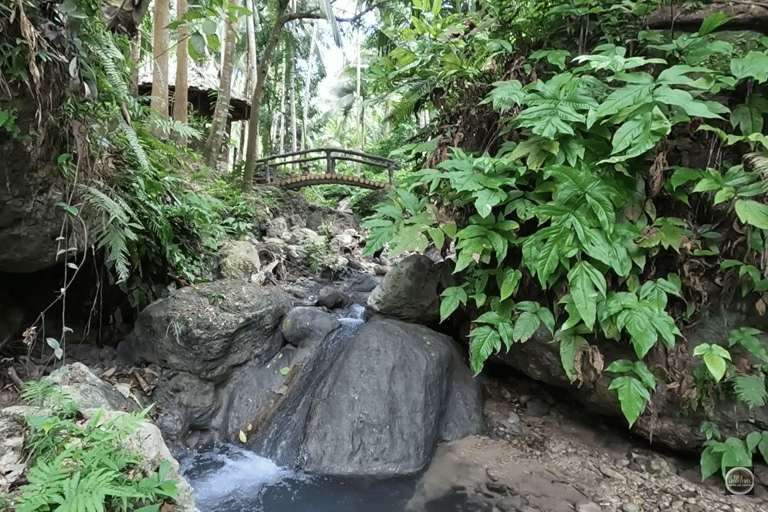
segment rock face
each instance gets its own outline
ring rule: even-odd
[[[121,350],[121,354],[156,363],[162,366],[189,373],[215,383],[222,382],[233,368],[250,360],[266,361],[279,351],[281,341],[277,335],[280,322],[289,309],[288,295],[276,288],[266,288],[234,280],[221,280],[195,287],[188,287],[177,290],[170,297],[156,301],[143,311]]]
[[[764,331],[768,330],[766,318],[749,318],[742,312],[722,310],[717,312],[704,312],[694,327],[684,332],[686,339],[679,339],[674,347],[669,349],[659,344],[650,351],[644,360],[649,368],[662,368],[666,378],[651,394],[651,403],[633,426],[633,431],[656,442],[677,450],[695,451],[700,449],[705,439],[699,429],[701,422],[707,419],[716,423],[725,438],[732,436],[743,437],[751,432],[768,429],[768,407],[750,408],[733,397],[716,394],[711,397],[714,406],[712,417],[708,418],[700,406],[695,412],[691,406],[691,399],[699,393],[694,385],[693,370],[703,364],[700,358],[692,356],[694,347],[702,343],[716,343],[728,349],[728,335],[731,330],[744,326],[756,327]],[[612,375],[596,371],[596,366],[606,366],[616,359],[635,359],[634,351],[628,346],[611,340],[598,340],[591,348],[591,352],[583,352],[581,362],[582,382],[570,383],[561,365],[558,344],[552,342],[552,335],[542,326],[528,342],[513,345],[509,352],[495,356],[496,360],[513,367],[536,380],[565,389],[592,411],[618,417],[622,416],[616,392],[609,389]],[[761,363],[735,346],[729,350],[748,365]],[[762,344],[768,351],[768,336],[762,335]]]
[[[36,114],[37,104],[26,90],[26,86],[11,89],[11,98],[0,100],[0,110],[5,109],[17,113],[16,123],[22,134],[32,134],[31,137],[12,137],[4,130],[0,130],[0,177],[3,185],[0,189],[0,248],[0,272],[26,273],[33,272],[53,266],[56,262],[58,243],[55,239],[60,235],[65,212],[54,204],[65,199],[65,187],[59,178],[60,174],[55,163],[54,153],[58,154],[62,147],[59,135],[65,130],[55,125],[54,116],[41,115],[42,122],[38,124]],[[63,248],[81,245],[74,239],[61,242]],[[55,91],[50,100],[57,104],[60,93]],[[10,159],[4,155],[14,155]]]
[[[454,284],[453,271],[453,261],[448,261],[436,264],[429,257],[422,255],[411,255],[398,264],[392,271],[388,273],[382,282],[371,294],[368,300],[368,305],[379,313],[414,323],[431,324],[438,322],[440,317],[439,313],[440,295],[443,289]]]
[[[382,319],[369,322],[354,336],[315,398],[310,410],[302,452],[305,470],[344,475],[363,475],[386,476],[416,472],[425,466],[438,441],[455,439],[481,430],[481,418],[479,390],[453,341],[424,327],[389,319]]]
[[[297,307],[288,312],[284,294],[235,281],[223,281],[175,292],[170,298],[151,304],[140,316],[137,327],[120,351],[133,352],[168,369],[157,386],[155,396],[163,412],[157,422],[168,439],[192,445],[202,442],[246,440],[255,450],[282,465],[291,465],[322,474],[386,476],[416,472],[425,466],[439,441],[454,439],[481,431],[481,393],[454,341],[425,327],[382,317],[363,325],[360,305],[350,319],[339,318],[317,307]],[[208,300],[222,295],[226,298],[212,304]],[[176,321],[181,327],[173,331],[167,327]]]

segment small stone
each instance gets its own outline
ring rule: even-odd
[[[575,506],[577,512],[601,512],[602,508],[598,504],[591,502],[581,501],[583,502],[578,502]]]
[[[633,503],[626,503],[622,505],[622,511],[625,512],[639,512],[640,510],[639,506]]]
[[[551,406],[542,400],[534,398],[526,403],[526,411],[530,416],[539,417],[547,415],[550,412]]]
[[[515,512],[521,509],[524,505],[523,499],[519,496],[510,496],[503,498],[496,503],[496,507],[503,512]]]

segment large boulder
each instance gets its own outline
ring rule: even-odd
[[[390,319],[378,319],[370,322],[356,333],[316,395],[310,410],[301,452],[304,469],[324,474],[386,476],[417,472],[425,466],[439,441],[455,439],[480,431],[482,425],[480,389],[464,362],[454,341],[425,327]]]
[[[749,317],[742,312],[717,308],[704,311],[696,323],[684,331],[685,337],[678,340],[674,347],[668,348],[659,343],[646,356],[644,360],[647,366],[666,376],[651,394],[651,401],[632,427],[633,432],[676,450],[698,451],[706,439],[699,428],[704,419],[716,423],[724,437],[734,436],[743,437],[753,431],[768,430],[768,407],[752,408],[735,400],[731,394],[711,393],[712,411],[708,417],[702,407],[695,409],[691,400],[698,400],[702,391],[696,388],[693,371],[704,362],[693,354],[694,347],[702,343],[715,343],[727,348],[729,332],[745,325],[768,330],[768,320],[757,316]],[[541,327],[528,342],[513,345],[508,352],[495,355],[494,359],[510,366],[539,381],[563,388],[592,411],[618,417],[622,415],[616,391],[609,389],[613,376],[601,371],[603,367],[618,359],[635,360],[634,350],[627,344],[621,344],[611,340],[598,339],[580,353],[578,369],[581,379],[571,384],[562,367],[558,345],[547,328]],[[730,351],[747,364],[758,363],[752,356],[735,347]],[[768,335],[761,335],[762,344],[768,351]]]
[[[66,126],[60,126],[59,116],[40,115],[38,103],[25,85],[16,86],[10,85],[10,96],[3,94],[0,100],[0,111],[7,110],[16,114],[15,123],[21,132],[19,137],[11,137],[5,129],[0,129],[0,179],[3,185],[0,189],[0,254],[0,272],[29,273],[45,269],[57,263],[57,250],[72,247],[84,248],[81,231],[77,223],[73,224],[70,240],[59,239],[66,212],[55,204],[66,199],[66,185],[56,164],[55,155],[61,153],[65,145],[61,137],[68,131]],[[50,111],[56,110],[63,88],[53,86],[53,90],[44,91],[41,95],[52,102]]]
[[[237,280],[221,280],[193,287],[181,288],[165,298],[151,304],[141,312],[133,331],[120,346],[120,354],[127,358],[133,357],[156,363],[165,368],[185,372],[215,383],[224,381],[233,368],[251,360],[265,362],[278,352],[282,343],[278,333],[281,320],[291,307],[289,297],[279,289],[262,287]]]
[[[414,254],[401,261],[392,271],[387,274],[381,284],[373,290],[368,299],[368,305],[379,313],[413,323],[432,324],[439,322],[440,293],[445,288],[456,284],[455,278],[452,274],[454,267],[452,260],[436,263],[426,256]]]

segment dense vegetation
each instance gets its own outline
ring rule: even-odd
[[[722,290],[721,302],[740,296],[761,316],[768,310],[768,142],[765,115],[768,111],[768,37],[754,33],[720,36],[730,20],[714,11],[694,33],[644,30],[644,18],[660,1],[550,0],[472,2],[431,0],[393,1],[378,3],[378,25],[361,44],[368,57],[346,71],[347,83],[337,88],[338,112],[317,117],[310,134],[308,90],[319,80],[312,72],[316,40],[297,28],[281,31],[287,2],[267,2],[264,14],[219,1],[201,3],[172,26],[191,29],[190,54],[199,60],[220,58],[216,22],[224,12],[228,19],[255,17],[261,27],[276,27],[258,40],[260,56],[278,63],[258,120],[265,152],[288,149],[274,127],[279,119],[287,132],[286,102],[292,90],[304,115],[302,139],[363,146],[373,136],[380,137],[368,150],[408,161],[399,187],[368,221],[370,253],[389,243],[392,252],[454,249],[463,284],[444,290],[440,313],[444,320],[461,309],[473,314],[469,360],[478,373],[489,356],[546,329],[558,344],[564,371],[574,383],[581,379],[580,357],[599,338],[632,347],[634,358],[606,362],[629,425],[638,419],[660,379],[643,361],[654,346],[679,343],[680,329]],[[70,82],[55,116],[63,134],[74,121],[86,128],[87,140],[71,136],[57,160],[68,195],[60,204],[73,228],[84,226],[135,308],[162,295],[176,276],[195,282],[213,277],[212,261],[222,240],[251,233],[255,204],[264,199],[242,192],[241,162],[229,174],[206,166],[196,148],[212,130],[210,122],[193,115],[186,124],[154,111],[128,87],[134,70],[129,38],[109,33],[100,0],[69,0],[54,7],[30,0],[0,5],[0,92],[27,88],[42,107],[49,89]],[[768,354],[752,328],[730,332],[727,346],[704,342],[692,354],[704,362],[694,376],[700,391],[690,407],[711,407],[713,393],[731,393],[753,408],[767,404]],[[768,459],[768,432],[755,432],[745,439],[722,440],[711,423],[701,426],[709,441],[701,465],[706,476],[727,465],[747,462],[758,451]],[[34,129],[18,126],[14,107],[0,103],[0,134],[32,142]],[[739,346],[754,356],[748,369],[732,364],[729,348]],[[81,248],[65,249],[68,268],[79,271]],[[304,58],[308,73],[300,73],[286,63]],[[320,197],[332,200],[349,189],[336,188]],[[140,28],[146,34],[152,23],[147,16]],[[355,130],[348,124],[355,109]]]
[[[394,251],[456,248],[456,270],[465,276],[464,282],[442,292],[441,317],[445,319],[461,307],[477,311],[470,335],[470,360],[477,373],[491,354],[527,340],[543,325],[559,344],[562,364],[572,383],[581,379],[581,357],[597,337],[633,346],[635,358],[605,362],[629,425],[633,425],[662,377],[649,369],[643,359],[658,342],[672,347],[681,335],[679,325],[693,318],[712,299],[710,283],[724,283],[726,304],[734,295],[746,298],[755,311],[765,315],[768,298],[768,268],[765,257],[768,228],[765,116],[768,111],[768,38],[754,33],[727,42],[714,32],[729,20],[720,12],[709,15],[696,33],[672,36],[668,31],[629,30],[653,4],[628,2],[614,8],[612,2],[530,2],[520,11],[513,2],[493,2],[476,12],[443,12],[441,2],[415,1],[410,26],[390,27],[388,34],[401,43],[374,67],[383,87],[400,91],[400,109],[429,110],[435,117],[425,138],[409,148],[415,162],[422,165],[366,225],[371,231],[367,247],[369,254],[388,242]],[[729,346],[741,346],[756,358],[749,368],[736,368],[726,347],[704,342],[692,354],[703,359],[702,371],[695,375],[701,393],[691,406],[707,405],[710,393],[731,392],[750,406],[764,406],[768,397],[765,385],[768,357],[755,329],[744,328],[730,333]],[[710,441],[701,463],[705,477],[736,461],[744,464],[756,450],[768,457],[768,432],[754,432],[746,440]],[[581,30],[575,44],[571,26]]]

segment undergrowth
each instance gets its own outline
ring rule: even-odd
[[[764,117],[768,112],[768,38],[754,38],[748,49],[714,38],[712,32],[729,21],[722,13],[710,13],[697,33],[672,36],[662,32],[623,33],[615,28],[640,26],[638,13],[647,12],[645,2],[627,2],[609,13],[610,2],[592,2],[596,11],[587,11],[585,2],[555,2],[535,18],[535,28],[569,17],[575,26],[590,27],[590,14],[597,11],[607,30],[579,36],[577,49],[567,37],[526,41],[537,48],[526,56],[512,54],[511,35],[502,25],[501,2],[470,16],[471,39],[452,13],[443,15],[440,2],[415,1],[411,28],[402,29],[404,44],[383,57],[377,69],[384,88],[397,91],[403,109],[430,109],[435,115],[433,139],[407,146],[414,161],[421,164],[364,225],[371,231],[365,251],[369,255],[388,243],[393,254],[435,246],[438,250],[456,249],[456,272],[463,276],[463,283],[443,290],[440,311],[442,321],[460,310],[473,311],[469,355],[472,368],[479,373],[488,357],[541,334],[558,345],[564,373],[576,385],[583,383],[585,365],[598,375],[606,371],[630,427],[641,417],[659,384],[680,385],[644,362],[651,351],[673,350],[681,338],[680,327],[711,301],[708,282],[721,282],[723,304],[743,297],[761,315],[768,309],[768,181],[764,166],[768,148]],[[688,399],[691,407],[711,401],[708,394],[723,391],[749,407],[761,407],[767,399],[764,333],[742,330],[693,348],[692,359],[700,386]],[[759,450],[765,456],[768,441],[752,432],[736,456],[737,442],[710,440],[702,460],[702,474]],[[626,356],[607,362],[598,348],[600,342],[613,341]],[[729,363],[736,345],[749,353],[746,366]],[[703,162],[695,152],[710,156]]]
[[[25,445],[30,454],[27,476],[28,483],[20,487],[20,495],[15,499],[14,510],[18,512],[34,512],[52,510],[70,512],[158,512],[163,503],[177,497],[176,481],[167,478],[170,468],[170,461],[164,461],[153,472],[142,472],[139,455],[124,452],[120,443],[143,422],[149,408],[139,413],[119,414],[107,419],[101,409],[89,420],[79,420],[76,415],[77,407],[69,395],[48,381],[33,381],[26,384],[22,397],[31,403],[43,407],[49,414],[27,416],[28,432]]]

